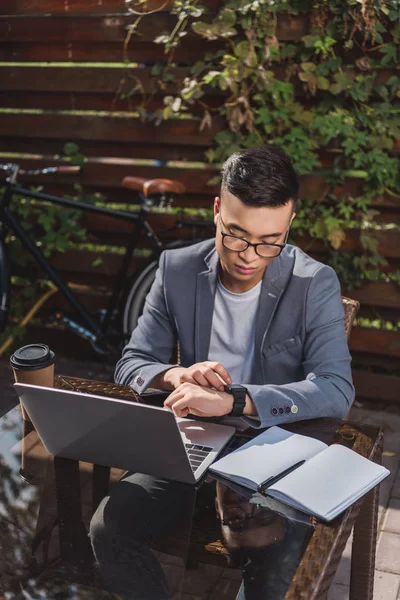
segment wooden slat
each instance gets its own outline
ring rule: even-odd
[[[352,368],[361,370],[368,369],[375,369],[379,372],[390,374],[397,373],[399,365],[399,359],[396,357],[390,357],[386,355],[381,355],[370,352],[366,352],[366,349],[360,352],[356,351],[352,351]]]
[[[371,231],[371,234],[378,239],[378,250],[384,257],[400,258],[400,232],[392,230],[386,231]],[[341,251],[347,251],[356,252],[362,254],[364,249],[360,241],[360,230],[347,230],[346,237],[340,248]],[[311,240],[306,236],[299,236],[293,233],[293,237],[298,245],[308,251],[324,250],[325,246],[323,241],[316,239]]]
[[[400,358],[400,332],[395,332],[393,331],[354,327],[351,334],[349,346],[351,351],[370,353],[396,358]]]
[[[357,288],[349,291],[345,291],[345,294],[354,299],[359,301],[361,305],[374,306],[390,308],[398,308],[400,311],[400,286],[394,282],[372,281],[365,282],[361,288]]]
[[[143,95],[137,94],[128,98],[122,98],[117,89],[110,93],[100,94],[78,93],[61,93],[31,92],[2,92],[0,89],[0,107],[18,109],[62,110],[123,111],[133,110],[143,105]],[[165,107],[164,96],[157,94],[146,99],[145,109],[150,112]],[[207,106],[213,109],[220,107],[223,102],[223,98],[205,95],[202,100]],[[204,111],[203,105],[196,103],[191,106],[191,113],[203,115]]]
[[[120,42],[105,42],[94,45],[89,42],[54,42],[50,45],[42,41],[32,42],[17,42],[13,41],[0,46],[0,61],[40,62],[44,61],[55,62],[59,61],[92,62],[119,62],[126,59]],[[166,56],[162,45],[149,41],[145,41],[134,37],[130,40],[126,58],[132,62],[151,64],[155,62],[165,62]],[[204,48],[202,44],[197,43],[190,37],[182,40],[174,55],[174,62],[179,65],[192,65],[195,61],[204,59]],[[345,63],[354,64],[355,60],[365,54],[359,49],[354,56],[349,57],[349,52],[345,53]],[[215,52],[222,47],[219,41],[207,41],[207,52]],[[370,58],[380,58],[379,53],[370,52]],[[336,54],[341,55],[339,47]]]
[[[64,253],[54,257],[51,262],[55,267],[64,273],[94,274],[99,275],[103,278],[113,277],[117,273],[122,261],[122,256],[113,254],[77,250],[71,249]],[[94,264],[96,260],[101,255],[102,264]],[[132,274],[133,266],[130,271]]]
[[[35,61],[40,62],[45,61],[54,62],[58,61],[93,62],[119,62],[126,59],[120,42],[101,42],[95,44],[88,42],[74,41],[54,42],[50,45],[42,41],[28,42],[13,42],[3,43],[0,47],[0,61],[8,62],[13,61]],[[136,37],[132,37],[129,43],[127,57],[129,61],[146,64],[152,64],[156,62],[165,62],[166,56],[162,45]],[[179,65],[192,65],[195,61],[204,59],[204,46],[190,36],[182,40],[174,55],[174,62]],[[207,52],[215,53],[221,47],[221,43],[217,41],[206,41]],[[347,51],[345,55],[345,63],[354,64],[355,60],[364,54],[360,51],[356,51],[359,56],[350,57]],[[374,58],[375,53],[371,52],[370,59]],[[379,60],[380,54],[375,57]],[[339,47],[337,53],[341,54]]]
[[[0,8],[0,15],[21,15],[25,16],[30,15],[40,16],[47,15],[61,15],[68,16],[74,14],[94,15],[95,14],[127,14],[128,12],[124,0],[16,0],[2,0]],[[146,0],[145,7],[138,2],[131,2],[132,8],[139,11],[143,10],[150,11],[162,9],[169,10],[173,4],[173,0]],[[218,0],[207,0],[204,3],[209,10],[218,6]]]
[[[76,66],[64,67],[54,64],[50,66],[0,66],[0,74],[3,92],[45,92],[49,94],[57,93],[98,94],[128,93],[140,83],[145,94],[161,93],[165,95],[176,94],[181,87],[185,78],[190,75],[190,69],[186,67],[172,67],[167,71],[175,78],[174,82],[169,83],[161,90],[158,83],[158,78],[151,76],[151,67],[145,66],[128,68],[110,67],[92,67]],[[380,69],[376,74],[376,83],[384,83],[397,72],[393,69]],[[297,95],[304,95],[303,85],[297,77],[292,77],[291,81],[294,83]],[[287,80],[285,69],[277,66],[273,71],[278,80]],[[208,88],[209,96],[226,96],[229,92],[223,92],[218,88]],[[354,78],[357,74],[354,69],[345,67],[345,72]]]
[[[382,321],[396,323],[400,323],[400,306],[390,308],[375,306],[361,305],[357,317],[361,326],[363,322],[362,319],[367,319],[371,321],[381,320]]]
[[[96,62],[122,62],[125,58],[121,42],[99,42],[94,45],[89,41],[61,42],[53,41],[50,45],[42,41],[30,42],[17,42],[13,40],[8,43],[3,43],[0,47],[0,61],[8,62],[13,61],[28,61],[37,62],[46,61],[53,62],[57,61]],[[127,55],[129,61],[138,63],[151,64],[158,62],[165,62],[165,53],[162,45],[149,41],[141,40],[141,38],[132,38],[129,44]],[[184,39],[176,52],[174,59],[177,64],[186,65],[192,65],[196,60],[204,59],[204,47],[200,44],[193,44],[193,40]],[[207,51],[212,52],[220,48],[220,44],[209,41],[207,45]]]
[[[135,22],[136,16],[115,15],[117,16],[76,16],[0,17],[0,38],[5,42],[34,42],[59,43],[88,42],[94,45],[98,43],[116,42],[123,43],[126,37],[126,27]],[[277,36],[279,40],[299,40],[308,31],[308,16],[279,13],[277,24]],[[171,31],[176,23],[176,17],[166,12],[155,12],[148,18],[143,18],[138,29],[142,40],[151,41],[165,30]],[[212,20],[215,15],[210,12],[204,19]],[[199,42],[199,38],[189,31],[188,35]],[[200,45],[207,51],[207,42],[200,41]]]
[[[24,0],[2,0],[0,8],[0,15],[49,15],[92,14],[121,13],[127,13],[126,6],[123,0],[61,0]]]
[[[25,42],[41,42],[45,40],[47,44],[58,43],[72,43],[76,42],[83,43],[101,44],[110,42],[123,44],[126,37],[126,27],[135,22],[135,16],[70,16],[4,17],[0,18],[0,37],[3,43]],[[140,26],[140,33],[144,40],[151,41],[165,29],[169,30],[176,22],[176,18],[168,12],[152,14],[151,19],[142,19]]]
[[[399,392],[400,388],[400,377],[385,374],[377,373],[361,370],[353,370],[353,381],[355,386],[357,399],[374,400],[384,402],[400,403],[400,396]]]
[[[37,114],[14,114],[0,113],[0,131],[2,136],[26,139],[30,138],[55,139],[64,141],[83,140],[124,143],[129,144],[150,144],[156,148],[159,144],[164,145],[197,146],[205,149],[210,147],[216,134],[223,126],[222,121],[215,119],[211,129],[207,128],[199,132],[200,120],[192,119],[178,119],[163,121],[158,127],[152,123],[145,124],[135,117],[75,115]]]
[[[58,93],[111,94],[122,92],[129,93],[139,82],[143,87],[144,93],[149,94],[160,92],[156,77],[151,77],[151,71],[150,67],[128,69],[124,68],[90,67],[59,67],[55,66],[47,67],[26,66],[16,67],[0,66],[0,75],[3,91],[47,91],[47,93]],[[171,68],[170,72],[176,79],[176,81],[180,86],[189,73],[188,68]],[[167,94],[175,92],[175,85],[167,85],[163,93]]]
[[[0,137],[0,152],[5,153],[26,153],[38,155],[51,156],[58,155],[63,157],[64,151],[64,146],[66,141],[76,141],[79,146],[79,151],[86,157],[109,157],[129,159],[154,159],[166,161],[197,161],[204,162],[205,154],[205,149],[192,146],[165,146],[160,144],[155,147],[149,144],[119,144],[115,142],[111,142],[103,141],[93,142],[89,140],[77,140],[70,137],[58,140],[54,140],[37,138],[17,139]],[[0,158],[0,163],[4,160]],[[120,201],[117,197],[116,201]]]

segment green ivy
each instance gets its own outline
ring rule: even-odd
[[[216,134],[213,147],[206,151],[206,161],[218,166],[236,150],[258,144],[273,144],[286,149],[299,175],[323,175],[326,186],[321,198],[303,198],[295,220],[294,233],[306,233],[326,246],[328,259],[338,272],[345,287],[357,286],[386,265],[379,253],[375,232],[364,225],[377,221],[377,211],[370,210],[374,198],[385,194],[398,201],[400,197],[399,161],[393,147],[400,138],[400,78],[394,72],[400,61],[400,13],[397,0],[278,0],[274,2],[255,0],[225,0],[213,16],[196,0],[174,0],[172,12],[176,17],[176,25],[154,41],[165,48],[166,62],[153,67],[152,75],[164,83],[175,62],[176,50],[183,38],[190,32],[199,38],[199,42],[220,41],[220,48],[195,63],[182,84],[176,83],[177,94],[166,98],[164,107],[149,116],[158,124],[167,119],[186,117],[201,107],[204,112],[201,128],[211,126],[214,116],[226,118],[227,128]],[[312,26],[299,41],[280,41],[277,36],[277,22],[282,14],[307,15]],[[362,253],[336,252],[346,241],[350,224],[359,221]],[[216,109],[206,104],[205,97],[210,88],[219,90],[222,95],[221,106]],[[359,185],[355,197],[340,191],[347,178],[353,178]],[[210,181],[211,186],[219,182],[217,177]]]

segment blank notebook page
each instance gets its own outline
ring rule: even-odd
[[[295,463],[301,460],[307,460],[328,447],[323,442],[309,437],[289,432],[278,427],[273,426],[237,450],[219,460],[210,467],[211,470],[224,475],[234,477],[235,481],[249,484],[253,482],[258,485],[269,477],[277,475]]]
[[[279,499],[285,500],[284,496],[290,497],[296,500],[296,507],[302,507],[318,515],[325,516],[331,516],[340,512],[340,507],[349,505],[363,495],[364,491],[372,488],[389,473],[387,469],[338,444],[334,444],[319,454],[275,484],[268,488],[268,494]]]

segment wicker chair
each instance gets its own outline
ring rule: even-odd
[[[346,335],[348,341],[349,339],[355,317],[360,307],[360,303],[357,301],[344,296],[343,295],[342,300],[344,310],[345,326]]]

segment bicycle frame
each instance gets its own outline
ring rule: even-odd
[[[149,205],[143,204],[141,210],[137,213],[132,213],[94,206],[86,203],[65,199],[39,192],[34,192],[14,184],[11,177],[7,179],[5,191],[0,201],[0,232],[3,249],[5,250],[4,242],[8,229],[12,230],[24,246],[32,255],[49,278],[60,291],[80,317],[86,328],[85,335],[95,344],[105,339],[115,309],[123,287],[127,270],[142,229],[146,230],[147,236],[155,246],[154,250],[158,255],[162,244],[146,219],[146,215],[149,209]],[[34,199],[41,200],[69,208],[78,209],[132,222],[134,226],[132,235],[126,249],[106,311],[102,324],[98,325],[65,282],[61,278],[31,238],[11,212],[10,204],[15,194]],[[1,307],[5,309],[5,299],[0,299]]]

